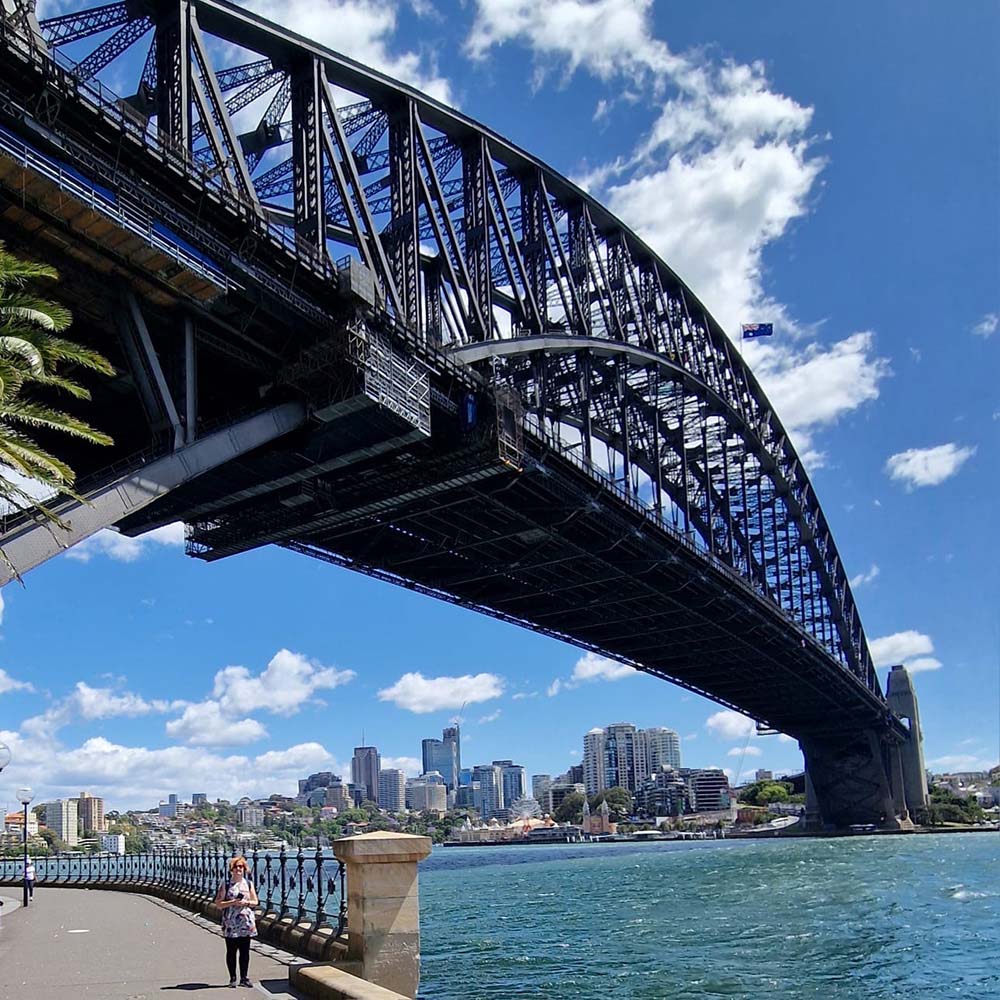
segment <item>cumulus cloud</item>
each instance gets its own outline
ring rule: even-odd
[[[891,479],[904,483],[908,491],[922,486],[938,485],[957,473],[960,469],[976,452],[976,447],[960,447],[952,442],[938,446],[920,449],[910,449],[890,456],[886,463],[885,470]]]
[[[180,718],[166,722],[165,730],[168,737],[191,746],[229,747],[247,745],[267,737],[267,731],[261,723],[249,717],[240,719],[224,714],[218,702],[209,701],[187,706]]]
[[[502,709],[496,709],[495,711],[486,715],[482,716],[478,719],[479,724],[486,724],[491,723],[499,719],[502,713]]]
[[[988,757],[969,754],[947,754],[928,760],[926,765],[942,772],[975,771],[986,770],[995,765],[997,760]]]
[[[160,699],[148,700],[133,692],[121,692],[109,687],[94,687],[80,680],[70,694],[58,700],[42,714],[25,720],[23,727],[26,732],[39,735],[52,734],[74,721],[90,721],[105,720],[118,717],[135,717],[165,712],[178,707],[183,703]]]
[[[116,561],[129,563],[134,562],[150,551],[153,546],[180,547],[184,545],[184,526],[182,522],[175,522],[153,530],[135,538],[130,537],[111,529],[103,529],[69,549],[65,553],[68,558],[87,563],[96,556],[103,555]]]
[[[389,768],[401,770],[409,777],[415,777],[422,773],[422,761],[418,758],[407,756],[393,756],[381,755],[381,765],[383,769]]]
[[[869,642],[869,647],[874,663],[880,667],[902,663],[906,660],[919,656],[932,653],[934,649],[933,643],[930,637],[915,630],[906,630],[874,639]]]
[[[875,580],[880,575],[880,570],[878,566],[873,563],[870,569],[866,573],[862,573],[852,577],[850,583],[852,588],[858,588]]]
[[[33,692],[34,688],[30,682],[20,681],[14,678],[0,667],[0,694],[17,691]]]
[[[317,661],[287,649],[281,649],[272,657],[264,671],[255,676],[244,666],[228,666],[217,672],[214,679],[213,694],[224,714],[237,714],[261,710],[284,716],[293,715],[301,709],[302,705],[314,697],[317,691],[334,689],[356,678],[355,671],[325,667]]]
[[[873,333],[864,330],[820,344],[765,288],[764,251],[811,211],[825,158],[816,151],[820,138],[812,132],[813,109],[772,88],[762,63],[740,64],[730,60],[711,60],[702,50],[677,54],[652,34],[651,0],[562,0],[555,4],[539,4],[526,0],[477,0],[476,15],[466,48],[476,58],[503,44],[518,43],[529,48],[542,69],[562,66],[569,75],[582,70],[618,88],[598,105],[602,117],[617,99],[646,104],[656,117],[630,155],[584,167],[576,180],[634,229],[686,282],[731,335],[743,321],[772,321],[780,337],[747,343],[743,350],[805,462],[814,468],[822,464],[824,455],[814,442],[814,434],[878,397],[881,383],[890,373],[888,361],[877,354]]]
[[[505,682],[497,675],[490,673],[452,677],[425,678],[421,672],[408,672],[402,676],[391,686],[378,691],[378,700],[391,702],[399,707],[418,714],[424,714],[440,710],[460,708],[467,703],[472,704],[486,701],[502,696]]]
[[[575,681],[607,680],[614,681],[637,675],[637,671],[632,667],[591,652],[588,652],[575,663],[572,678]]]
[[[762,750],[754,745],[749,745],[745,747],[733,747],[727,752],[727,756],[732,757],[736,757],[749,756],[758,757],[762,755]]]
[[[742,714],[732,710],[722,710],[713,714],[706,720],[705,727],[713,735],[726,740],[734,740],[745,739],[753,735],[756,730],[754,721]]]
[[[941,661],[934,657],[919,657],[905,661],[905,667],[910,674],[922,672],[932,671],[940,669],[942,665]]]
[[[553,697],[559,694],[565,685],[561,679],[557,678],[547,687],[546,691],[547,697]]]
[[[996,313],[991,312],[984,315],[982,319],[973,327],[972,331],[975,335],[987,338],[993,335],[1000,324],[1000,316]]]
[[[396,0],[250,0],[244,5],[262,16],[306,37],[415,87],[433,97],[447,103],[452,99],[449,81],[439,75],[433,53],[397,50],[393,43],[397,28],[399,4]],[[426,4],[421,4],[418,13],[429,11]]]

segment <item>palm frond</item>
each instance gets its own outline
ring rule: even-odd
[[[24,399],[15,399],[0,407],[0,416],[9,421],[14,421],[28,426],[59,431],[97,444],[108,445],[113,444],[113,440],[107,435],[81,420],[67,413]]]

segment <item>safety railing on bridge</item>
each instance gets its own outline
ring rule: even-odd
[[[284,848],[277,852],[232,847],[199,849],[181,848],[128,855],[67,853],[33,857],[36,873],[36,886],[151,885],[204,895],[206,899],[212,898],[227,878],[229,860],[236,855],[246,856],[263,913],[312,923],[317,927],[332,927],[338,936],[345,930],[347,913],[346,877],[344,864],[323,850],[287,852]],[[0,885],[20,886],[23,879],[23,860],[19,858],[0,858]]]

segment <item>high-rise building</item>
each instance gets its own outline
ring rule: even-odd
[[[492,765],[500,767],[503,790],[504,807],[508,808],[517,800],[527,795],[527,785],[525,768],[509,760],[494,760]]]
[[[208,804],[208,797],[206,793],[192,793],[192,805],[195,807]]]
[[[84,832],[102,833],[106,831],[103,798],[95,797],[84,791],[80,795],[77,801],[79,823]]]
[[[372,746],[355,747],[352,762],[352,783],[364,790],[364,798],[377,803],[379,790],[378,777],[380,769],[380,756],[376,747]]]
[[[46,825],[58,837],[70,846],[75,846],[79,843],[77,799],[66,799],[53,801],[46,804]]]
[[[731,803],[731,794],[728,779],[723,771],[717,768],[686,770],[680,772],[685,775],[690,792],[692,807],[696,812],[715,811],[727,809]]]
[[[424,772],[437,771],[444,776],[448,790],[453,792],[458,786],[461,769],[460,744],[460,729],[456,726],[444,728],[441,740],[430,738],[422,740],[422,764]]]
[[[258,828],[263,826],[264,818],[264,809],[247,797],[243,797],[237,804],[237,820],[239,824],[253,828]]]
[[[680,816],[692,810],[690,789],[687,783],[678,771],[666,765],[662,765],[642,781],[635,797],[636,808],[650,817],[667,816]]]
[[[584,783],[587,794],[592,796],[606,789],[604,765],[604,753],[605,731],[601,728],[593,728],[585,734],[583,755]]]
[[[657,773],[662,766],[667,766],[676,770],[681,767],[681,758],[680,739],[676,731],[665,727],[652,727],[645,730],[640,730],[644,753],[643,768],[639,776],[640,781]]]
[[[536,799],[543,808],[543,812],[547,811],[544,806],[543,799],[553,782],[552,776],[548,774],[538,774],[531,777],[532,796]]]
[[[320,772],[309,775],[307,778],[298,780],[298,789],[299,795],[304,795],[316,789],[329,787],[336,781],[341,781],[340,777],[331,772]]]
[[[478,782],[479,787],[474,796],[474,806],[479,813],[482,820],[488,820],[501,812],[506,806],[503,794],[503,779],[502,770],[498,765],[476,765],[473,770],[473,783]]]
[[[755,781],[773,780],[773,771],[766,769],[757,769],[755,772]]]
[[[638,731],[632,723],[619,722],[610,725],[604,729],[604,788],[610,788],[620,786],[634,793],[637,788],[640,776],[644,769],[644,748]]]
[[[379,771],[379,795],[378,802],[380,807],[390,812],[401,812],[405,807],[405,790],[406,780],[404,772],[398,769],[390,768]]]

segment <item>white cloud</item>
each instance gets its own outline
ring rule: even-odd
[[[563,66],[570,74],[581,69],[618,86],[614,99],[644,100],[657,116],[630,156],[578,170],[577,181],[635,230],[679,274],[732,336],[742,322],[765,320],[774,323],[777,335],[768,342],[748,341],[743,350],[805,462],[815,469],[824,459],[812,438],[816,432],[878,397],[882,380],[890,374],[889,362],[876,354],[872,332],[858,331],[827,344],[809,343],[810,335],[765,288],[764,250],[810,212],[825,160],[814,152],[818,138],[811,133],[813,110],[772,89],[762,63],[712,62],[703,50],[673,55],[665,42],[652,36],[651,0],[564,0],[550,5],[526,0],[479,0],[467,48],[475,57],[509,41],[528,45],[537,60]],[[606,100],[597,106],[603,115],[609,109]]]
[[[890,456],[886,463],[885,470],[891,479],[905,483],[908,490],[921,486],[938,485],[957,473],[964,463],[976,453],[976,447],[960,447],[952,442],[944,445],[921,449],[911,449]]]
[[[169,547],[179,547],[184,545],[184,526],[182,522],[175,522],[150,531],[136,538],[130,537],[111,529],[103,529],[67,550],[66,557],[83,562],[89,562],[95,555],[105,555],[113,560],[130,563],[139,560],[154,544]]]
[[[41,715],[25,720],[22,729],[33,735],[53,735],[61,728],[77,720],[94,721],[120,717],[135,717],[164,712],[179,707],[182,703],[158,699],[148,700],[133,692],[118,692],[111,688],[95,688],[80,680],[69,695],[57,701]]]
[[[459,708],[466,703],[475,703],[487,701],[502,695],[505,681],[497,675],[490,673],[452,677],[425,678],[420,672],[408,672],[399,678],[393,685],[378,692],[378,700],[391,702],[399,707],[418,714],[424,714],[440,710]]]
[[[548,697],[553,697],[559,694],[565,685],[561,679],[557,678],[546,688],[546,693]]]
[[[451,89],[448,81],[440,76],[432,53],[393,50],[392,41],[397,29],[398,2],[394,0],[250,0],[245,5],[259,14],[293,31],[397,79],[401,80],[446,103],[451,100]]]
[[[756,729],[754,721],[742,714],[732,710],[721,710],[710,716],[704,725],[713,735],[726,740],[732,740],[745,739],[755,733]]]
[[[887,666],[901,663],[906,659],[934,652],[933,642],[930,637],[914,630],[903,631],[871,640],[869,646],[872,657],[877,666]]]
[[[934,657],[919,657],[905,661],[905,667],[910,674],[938,670],[942,665],[941,661]]]
[[[572,680],[577,682],[599,680],[615,681],[628,677],[635,676],[638,672],[632,667],[588,651],[584,656],[577,661],[573,669]]]
[[[982,319],[973,327],[972,331],[975,335],[987,338],[991,336],[997,329],[1000,324],[1000,316],[996,313],[991,312],[984,315]]]
[[[533,691],[529,692],[519,692],[512,695],[512,700],[517,701],[536,698],[538,695],[538,691]]]
[[[19,681],[9,675],[4,669],[0,668],[0,694],[16,691],[34,692],[34,688],[30,682],[23,681]]]
[[[727,752],[727,756],[732,757],[736,757],[749,756],[758,757],[762,755],[762,750],[754,745],[749,745],[745,747],[733,747]]]
[[[952,754],[938,757],[927,761],[928,766],[943,772],[987,770],[996,764],[996,759],[968,754]]]
[[[778,738],[779,742],[786,743],[796,743],[795,738],[784,733],[779,733]]]
[[[319,769],[338,771],[343,772],[343,768],[339,766],[330,753],[319,742],[308,742],[293,746],[284,750],[273,750],[265,752],[255,758],[255,766],[268,773],[293,771],[299,774]]]
[[[870,569],[867,573],[861,573],[852,578],[850,582],[851,587],[855,589],[873,581],[879,576],[880,572],[879,567],[873,563]]]
[[[402,756],[397,757],[382,755],[381,760],[381,765],[383,769],[397,769],[402,771],[409,777],[415,777],[422,773],[422,761],[416,757]],[[467,738],[463,734],[463,741]]]
[[[247,667],[229,665],[216,673],[213,688],[213,697],[218,700],[222,710],[229,714],[241,714],[258,710],[265,710],[274,714],[286,716],[294,714],[319,691],[333,689],[354,679],[356,675],[354,671],[325,667],[316,661],[286,649],[281,649],[272,658],[263,672],[253,677]]]
[[[502,709],[496,709],[495,711],[489,714],[482,716],[478,719],[479,724],[486,724],[491,723],[499,719],[502,714]]]
[[[190,746],[203,746],[224,747],[241,746],[256,742],[267,736],[267,731],[261,723],[249,717],[240,719],[225,714],[217,701],[207,701],[186,707],[181,717],[166,723],[166,734],[172,739]]]

